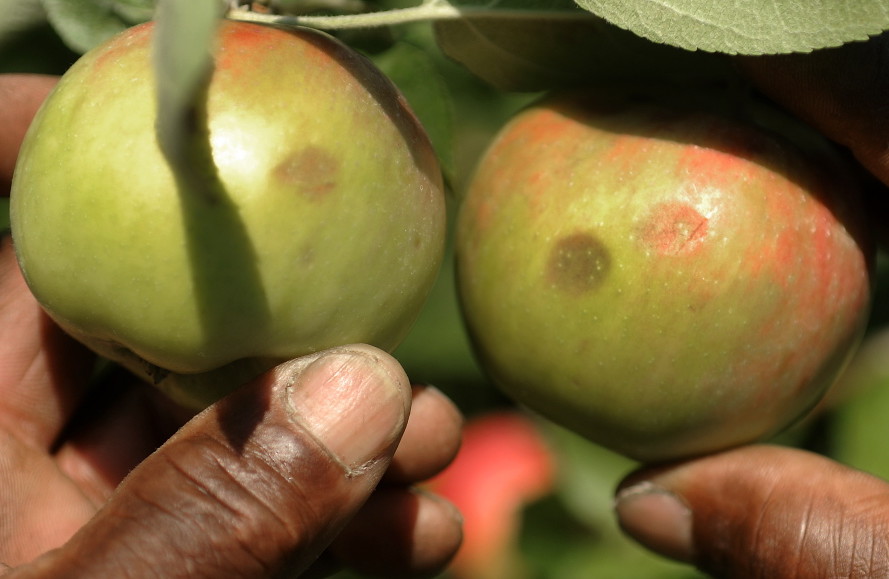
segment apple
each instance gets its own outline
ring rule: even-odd
[[[838,375],[861,338],[870,309],[874,253],[859,200],[861,184],[852,166],[813,131],[754,101],[743,107],[717,94],[628,89],[554,95],[522,111],[500,131],[481,160],[460,208],[456,236],[457,279],[464,316],[480,361],[495,383],[514,399],[595,442],[642,462],[657,462],[708,453],[762,439],[782,430],[812,407]]]
[[[534,421],[522,412],[507,408],[487,411],[471,418],[464,427],[461,448],[454,460],[445,470],[426,483],[428,488],[453,503],[463,515],[463,542],[447,571],[458,579],[493,579],[522,576],[518,541],[522,523],[522,508],[554,491],[556,480],[556,456]]]
[[[155,84],[151,59],[152,23],[131,28],[83,56],[64,76],[31,125],[16,168],[11,196],[11,226],[20,267],[34,295],[57,324],[92,348],[149,379],[181,403],[200,409],[251,377],[284,360],[344,343],[365,342],[391,351],[408,331],[437,275],[444,248],[446,214],[441,170],[427,135],[396,88],[368,60],[326,34],[306,29],[286,30],[254,24],[222,22],[214,51],[215,67],[195,121],[205,128],[211,161],[203,169],[211,178],[216,197],[203,196],[172,171],[157,144]]]

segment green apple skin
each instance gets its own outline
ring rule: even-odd
[[[191,407],[203,407],[249,378],[283,360],[341,344],[363,342],[391,351],[407,333],[436,277],[444,251],[446,214],[441,171],[427,136],[399,92],[369,61],[326,34],[309,30],[289,31],[247,23],[224,22],[220,29],[203,113],[212,160],[204,170],[216,179],[217,196],[210,198],[186,187],[166,162],[155,137],[156,103],[151,54],[152,23],[134,27],[87,54],[66,73],[37,116],[23,145],[11,192],[11,225],[19,264],[34,295],[58,325],[100,353],[126,365]]]
[[[862,224],[858,179],[819,137],[798,126],[787,130],[799,143],[717,113],[699,112],[640,94],[606,96],[589,93],[555,97],[524,110],[501,130],[480,162],[460,208],[456,244],[458,288],[467,325],[480,361],[495,383],[518,402],[606,447],[643,462],[658,462],[703,454],[755,441],[776,433],[810,409],[835,379],[860,340],[871,304],[873,247]]]

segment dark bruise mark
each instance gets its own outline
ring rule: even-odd
[[[309,146],[290,155],[277,165],[274,170],[275,178],[310,198],[319,199],[331,193],[336,188],[339,169],[339,162],[336,157],[324,149],[316,146]]]
[[[551,250],[546,267],[546,276],[549,282],[560,290],[573,293],[583,293],[597,289],[609,275],[611,267],[611,256],[605,245],[593,234],[586,232],[579,232],[559,239]]]

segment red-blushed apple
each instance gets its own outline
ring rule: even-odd
[[[533,420],[518,411],[502,410],[482,414],[468,421],[464,428],[461,448],[453,462],[442,472],[427,483],[428,487],[453,503],[464,517],[464,540],[449,568],[449,572],[461,579],[496,579],[515,576],[516,553],[521,509],[554,489],[556,459]]]
[[[835,379],[863,334],[871,299],[873,248],[862,219],[857,173],[817,134],[770,109],[750,106],[749,119],[720,111],[714,96],[627,91],[575,93],[552,97],[523,111],[499,133],[479,165],[460,209],[457,234],[457,275],[463,311],[479,358],[497,385],[521,403],[603,445],[640,461],[653,462],[692,456],[750,442],[775,434],[809,410]]]
[[[151,55],[153,23],[133,27],[82,57],[64,76],[36,116],[22,148],[12,185],[11,222],[18,260],[32,292],[56,322],[75,337],[154,382],[185,405],[201,408],[256,374],[280,361],[344,343],[365,342],[390,351],[398,344],[417,315],[436,276],[443,255],[446,218],[441,170],[429,139],[398,90],[367,59],[326,34],[306,29],[289,30],[227,21],[221,24],[214,49],[214,69],[193,121],[205,132],[211,166],[197,169],[210,177],[205,196],[173,171],[158,146],[156,134],[156,90]]]

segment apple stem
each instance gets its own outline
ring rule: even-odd
[[[152,43],[153,64],[157,87],[157,137],[160,148],[169,163],[183,193],[190,195],[194,192],[210,203],[219,198],[218,178],[213,163],[206,117],[206,94],[213,71],[212,46],[224,7],[220,0],[209,0],[182,2],[175,0],[159,0],[155,17],[156,26]]]
[[[305,16],[275,15],[255,12],[242,8],[229,11],[227,18],[243,21],[271,24],[282,26],[304,26],[328,30],[340,30],[378,27],[429,21],[490,18],[518,20],[584,20],[597,19],[590,13],[579,9],[575,11],[562,10],[505,9],[482,6],[455,6],[444,0],[424,0],[419,6],[359,14],[350,14],[331,16]]]

